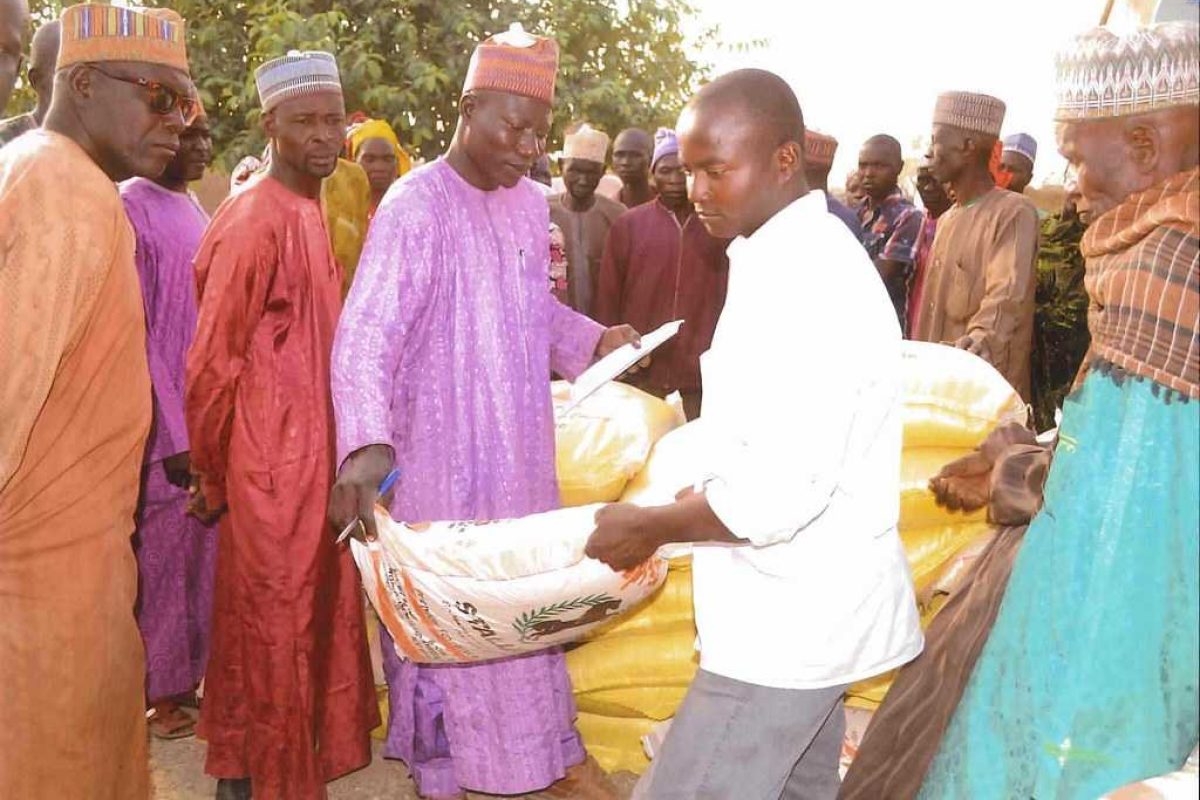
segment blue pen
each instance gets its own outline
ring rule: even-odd
[[[395,484],[401,474],[400,468],[394,468],[384,479],[378,487],[378,494],[381,496],[387,493]],[[349,537],[353,531],[356,525],[362,525],[360,518],[355,518],[343,530],[336,541],[339,544]]]

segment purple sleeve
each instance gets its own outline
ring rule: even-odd
[[[895,226],[879,257],[884,260],[911,263],[915,261],[917,244],[923,222],[924,216],[922,212],[915,208],[908,208],[902,213]]]
[[[406,339],[412,336],[429,293],[434,255],[432,225],[417,199],[402,194],[380,208],[371,226],[350,293],[346,299],[335,336],[331,367],[331,384],[336,423],[337,461],[339,468],[348,455],[370,444],[392,445],[392,401],[395,394],[395,380]]]
[[[562,304],[547,290],[544,294],[545,301],[551,304],[548,315],[550,332],[550,364],[554,371],[572,381],[593,362],[596,348],[605,329],[602,325]]]

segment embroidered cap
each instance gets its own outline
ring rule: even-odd
[[[472,55],[463,89],[464,94],[476,90],[489,90],[532,98],[553,105],[559,52],[556,41],[527,33],[519,23],[514,23],[508,31],[493,36],[478,44]]]
[[[293,51],[286,55],[266,62],[256,70],[255,77],[259,98],[265,114],[283,101],[302,96],[325,93],[343,94],[336,59],[332,54],[321,51]]]
[[[805,129],[804,154],[806,163],[813,166],[824,167],[831,167],[838,147],[838,141],[832,136],[810,129]]]
[[[1017,133],[1003,138],[1003,152],[1012,152],[1020,154],[1029,160],[1031,164],[1035,162],[1037,151],[1037,142],[1032,136],[1026,133]]]
[[[61,36],[57,64],[59,70],[79,63],[121,61],[161,64],[185,72],[189,71],[185,40],[185,23],[182,17],[170,9],[122,7],[96,4],[79,4],[64,9],[61,16]]]
[[[566,135],[564,141],[564,150],[562,155],[563,159],[581,159],[604,164],[606,161],[609,142],[609,138],[607,134],[584,123],[576,132]]]
[[[942,93],[937,99],[933,116],[933,123],[951,126],[994,137],[999,136],[1006,110],[1005,102],[986,94],[957,91]]]
[[[1166,108],[1200,104],[1200,25],[1181,21],[1156,24],[1121,35],[1102,27],[1095,28],[1075,38],[1056,58],[1057,121],[1129,116]]]

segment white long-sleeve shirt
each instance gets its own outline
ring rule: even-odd
[[[727,299],[710,350],[701,358],[704,394],[701,418],[709,455],[705,493],[715,514],[745,545],[703,544],[694,548],[694,592],[702,668],[727,677],[769,687],[807,689],[850,683],[891,669],[919,655],[923,642],[909,569],[897,531],[901,444],[900,387],[900,334],[892,304],[871,260],[842,223],[827,211],[824,194],[814,190],[774,216],[749,238],[737,238],[729,247],[730,269]]]

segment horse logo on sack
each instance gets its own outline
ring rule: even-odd
[[[588,626],[602,621],[619,613],[623,601],[605,594],[595,594],[569,600],[525,612],[513,622],[513,626],[519,635],[522,642],[527,643],[571,629]],[[585,608],[583,615],[570,619],[558,619],[561,615]]]

